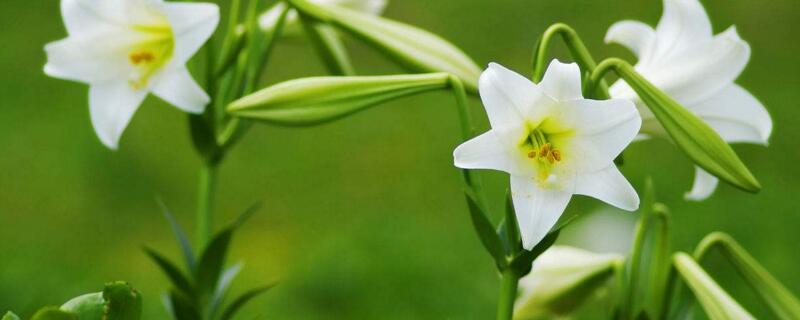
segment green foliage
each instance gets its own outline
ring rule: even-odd
[[[678,273],[692,291],[710,319],[715,320],[735,320],[754,319],[751,315],[722,289],[688,254],[678,252],[673,257],[673,262]]]
[[[45,307],[39,310],[32,316],[31,320],[80,320],[77,314],[70,312],[64,311],[54,306],[49,307]]]
[[[20,320],[20,319],[17,315],[10,311],[8,311],[0,320]]]
[[[628,259],[625,277],[626,294],[623,298],[621,313],[628,319],[632,319],[636,315],[645,314],[653,318],[661,314],[670,268],[670,260],[669,219],[666,207],[656,202],[655,192],[652,180],[648,178],[640,207],[640,218],[636,226],[635,237],[631,254]]]
[[[292,80],[277,84],[244,97],[231,103],[228,108],[229,113],[239,117],[258,120],[272,124],[291,126],[310,126],[335,120],[390,100],[424,92],[446,88],[449,84],[449,75],[442,73],[431,74],[380,76],[340,77],[315,77]]]
[[[446,72],[454,75],[461,79],[470,91],[475,92],[477,88],[477,83],[481,70],[469,56],[452,44],[438,36],[419,28],[384,18],[361,13],[334,6],[320,6],[305,0],[292,0],[288,2],[303,15],[339,28],[377,49],[413,72]]]
[[[265,292],[274,285],[264,286],[249,290],[237,297],[226,307],[222,313],[218,313],[218,308],[226,297],[230,284],[238,273],[240,264],[225,270],[226,256],[233,236],[236,230],[258,209],[259,205],[255,204],[243,212],[238,216],[234,223],[217,233],[202,252],[196,264],[192,266],[187,263],[188,273],[184,272],[167,258],[150,248],[144,248],[145,252],[164,273],[173,285],[165,300],[175,320],[231,319],[242,306],[260,294]],[[182,230],[176,223],[173,227],[180,245]],[[175,218],[168,218],[171,224]]]
[[[503,270],[507,267],[508,263],[501,239],[495,231],[495,229],[487,217],[485,209],[481,208],[471,191],[466,191],[465,193],[472,223],[475,230],[482,244],[489,254],[494,258],[499,270]]]
[[[701,263],[707,252],[712,249],[717,248],[758,295],[770,308],[778,319],[800,319],[800,301],[784,286],[775,278],[754,258],[729,235],[720,232],[716,232],[708,235],[701,241],[694,253],[694,258]]]

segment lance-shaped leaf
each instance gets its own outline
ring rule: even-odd
[[[508,262],[505,255],[505,251],[503,246],[502,241],[496,232],[494,227],[487,217],[485,209],[480,206],[476,200],[474,193],[470,191],[466,191],[465,193],[472,223],[475,230],[482,244],[487,251],[494,259],[499,269],[502,270],[507,266]]]
[[[726,292],[686,253],[678,252],[673,257],[673,263],[678,273],[692,291],[695,297],[711,320],[737,320],[754,319],[754,317],[748,312]]]
[[[423,92],[445,88],[449,86],[450,75],[443,73],[432,74],[379,76],[341,77],[315,77],[292,80],[277,84],[244,97],[230,104],[227,110],[235,116],[263,121],[273,124],[291,126],[307,126],[332,121],[393,99]]]
[[[549,315],[565,315],[575,310],[588,298],[602,289],[621,267],[624,258],[618,254],[598,254],[576,248],[559,246],[553,246],[538,258],[534,263],[530,274],[520,280],[520,287],[522,294],[517,301],[514,319],[534,319]]]
[[[595,84],[599,83],[605,73],[613,69],[636,93],[652,112],[659,122],[679,148],[699,166],[710,173],[740,189],[751,192],[758,192],[761,187],[757,180],[739,158],[730,146],[707,124],[697,116],[682,106],[635,71],[631,65],[621,59],[611,58],[600,64],[591,77],[591,83]]]
[[[461,79],[470,91],[475,92],[477,87],[477,83],[481,70],[469,56],[449,42],[436,35],[422,29],[388,19],[334,6],[325,6],[317,5],[305,0],[289,0],[290,4],[298,10],[301,14],[334,26],[347,32],[366,43],[376,48],[401,65],[414,72],[446,72],[454,75]]]
[[[705,237],[698,246],[694,255],[697,260],[701,262],[706,253],[716,247],[753,289],[757,292],[759,296],[770,308],[778,319],[800,319],[800,301],[785,287],[776,279],[755,259],[731,237],[725,233],[715,232]]]
[[[640,213],[641,217],[637,223],[633,248],[629,258],[626,271],[627,289],[622,305],[622,312],[629,318],[641,313],[643,308],[650,316],[660,315],[662,310],[663,297],[667,284],[670,265],[669,219],[666,206],[655,202],[655,195],[652,180],[647,179]]]

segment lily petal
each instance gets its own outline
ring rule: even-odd
[[[217,5],[208,3],[183,3],[169,2],[164,4],[164,11],[172,27],[175,44],[173,62],[177,65],[182,65],[192,57],[212,35],[219,22],[219,8]]]
[[[88,83],[104,82],[113,79],[127,78],[131,72],[131,68],[127,60],[127,55],[116,53],[123,52],[130,44],[130,40],[116,34],[107,33],[101,34],[95,33],[94,35],[83,37],[71,37],[50,43],[45,46],[47,61],[43,71],[48,75],[57,78]]]
[[[540,84],[545,94],[554,99],[560,101],[564,101],[582,99],[582,90],[581,71],[577,64],[573,63],[568,64],[562,63],[557,60],[552,60],[544,75]]]
[[[115,28],[123,29],[118,24],[125,21],[124,8],[124,0],[61,0],[61,11],[66,28],[69,34],[84,33],[90,33],[95,32],[100,29]]]
[[[145,98],[147,94],[147,90],[135,90],[125,81],[116,81],[97,84],[93,84],[90,88],[90,96],[89,100],[91,119],[96,132],[101,142],[111,149],[116,150],[121,134],[130,121],[133,115]]]
[[[754,97],[740,86],[733,84],[706,100],[693,107],[692,111],[702,118],[727,142],[740,142],[762,144],[766,145],[772,131],[773,124],[770,116],[765,107]]]
[[[666,58],[674,53],[680,53],[696,44],[704,42],[708,40],[712,37],[712,27],[709,19],[704,9],[698,0],[664,0],[664,11],[661,19],[656,27],[658,59],[662,59]]]
[[[607,43],[616,43],[625,46],[630,50],[642,61],[652,49],[655,43],[655,30],[647,24],[637,21],[626,20],[615,23],[608,30],[604,40]]]
[[[465,142],[457,147],[454,152],[454,166],[465,169],[487,169],[503,171],[516,175],[527,176],[532,176],[535,174],[534,169],[523,156],[510,142],[509,137],[521,136],[523,129],[518,127],[514,132],[504,132],[497,129],[493,129],[487,132]]]
[[[512,175],[510,180],[513,202],[520,230],[523,246],[526,250],[530,250],[538,244],[548,233],[556,223],[566,208],[571,198],[572,193],[554,189],[541,189],[535,179]]]
[[[715,177],[702,169],[698,167],[695,167],[695,176],[693,184],[692,189],[684,195],[685,199],[695,201],[701,201],[706,199],[712,195],[716,188],[718,184],[719,180]]]
[[[540,88],[524,77],[519,74],[504,67],[496,63],[490,63],[488,67],[481,75],[479,79],[479,92],[492,128],[501,128],[507,126],[517,126],[523,122],[524,117],[537,102],[542,96]]]
[[[696,46],[691,51],[671,59],[662,61],[658,70],[642,70],[643,75],[649,80],[684,105],[691,106],[708,98],[731,84],[742,72],[750,57],[750,47],[737,33],[735,27],[731,27],[711,40]]]
[[[592,197],[624,210],[630,211],[634,211],[638,209],[640,202],[639,197],[635,190],[621,173],[616,166],[610,165],[605,169],[589,174],[579,175],[575,184],[576,194]]]
[[[634,104],[627,100],[617,99],[609,100],[574,100],[559,105],[560,110],[559,117],[555,122],[569,129],[561,133],[552,133],[558,132],[558,128],[547,129],[548,123],[543,124],[546,131],[551,132],[552,141],[564,149],[565,164],[569,163],[578,173],[587,172],[592,172],[603,169],[612,164],[614,159],[633,141],[639,131],[642,121]]]
[[[210,97],[205,92],[197,83],[186,68],[181,68],[177,70],[163,75],[156,85],[151,89],[154,94],[180,109],[190,113],[201,113],[210,101]]]

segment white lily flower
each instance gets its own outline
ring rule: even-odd
[[[388,0],[309,0],[309,2],[320,5],[329,5],[342,7],[372,15],[378,15],[382,14],[388,4]],[[259,25],[263,30],[270,31],[274,28],[281,14],[286,8],[286,2],[279,2],[271,8],[263,13],[259,18]],[[291,10],[287,14],[285,22],[284,33],[289,35],[298,33],[298,15],[295,10]]]
[[[515,305],[515,319],[532,319],[554,314],[563,315],[568,313],[579,307],[583,301],[599,291],[615,273],[615,269],[620,267],[625,259],[622,255],[614,253],[596,253],[577,248],[566,246],[553,246],[535,260],[530,273],[520,279],[519,286],[520,294]]]
[[[746,142],[766,145],[772,130],[772,122],[768,113],[762,104],[742,87],[733,82],[744,69],[750,57],[750,46],[739,37],[734,26],[715,36],[708,16],[698,0],[664,0],[664,13],[655,30],[640,21],[622,21],[615,24],[608,30],[605,41],[609,43],[617,43],[629,48],[640,59],[635,67],[636,71],[704,120],[727,142]],[[610,88],[611,97],[630,99],[635,102],[643,118],[642,133],[647,136],[668,137],[659,123],[624,81],[619,81]],[[712,194],[718,182],[717,178],[697,167],[693,188],[685,195],[688,200],[703,200]]]
[[[491,125],[491,130],[462,144],[454,152],[455,166],[467,169],[495,169],[511,174],[511,190],[524,248],[529,250],[541,241],[561,216],[573,194],[590,196],[626,210],[636,210],[639,204],[638,195],[613,163],[614,158],[633,140],[640,128],[641,120],[635,106],[628,100],[616,99],[599,101],[584,99],[581,90],[581,74],[577,65],[552,61],[540,85],[535,84],[524,77],[493,62],[479,79],[479,91]]]
[[[197,52],[213,33],[219,21],[219,10],[216,5],[203,3],[173,3],[160,0],[61,0],[61,10],[69,37],[45,46],[48,61],[44,68],[46,74],[58,78],[83,82],[90,85],[89,103],[92,122],[99,139],[111,149],[116,149],[121,135],[135,112],[150,92],[186,112],[200,113],[209,102],[209,97],[194,80],[185,66],[186,62]]]

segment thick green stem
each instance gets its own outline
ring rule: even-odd
[[[204,162],[199,173],[197,195],[196,222],[196,234],[197,248],[202,251],[209,240],[212,233],[214,195],[216,184],[217,163]]]
[[[517,296],[517,290],[519,277],[510,269],[506,269],[501,275],[501,286],[497,309],[497,320],[511,320],[513,317],[514,304]]]

